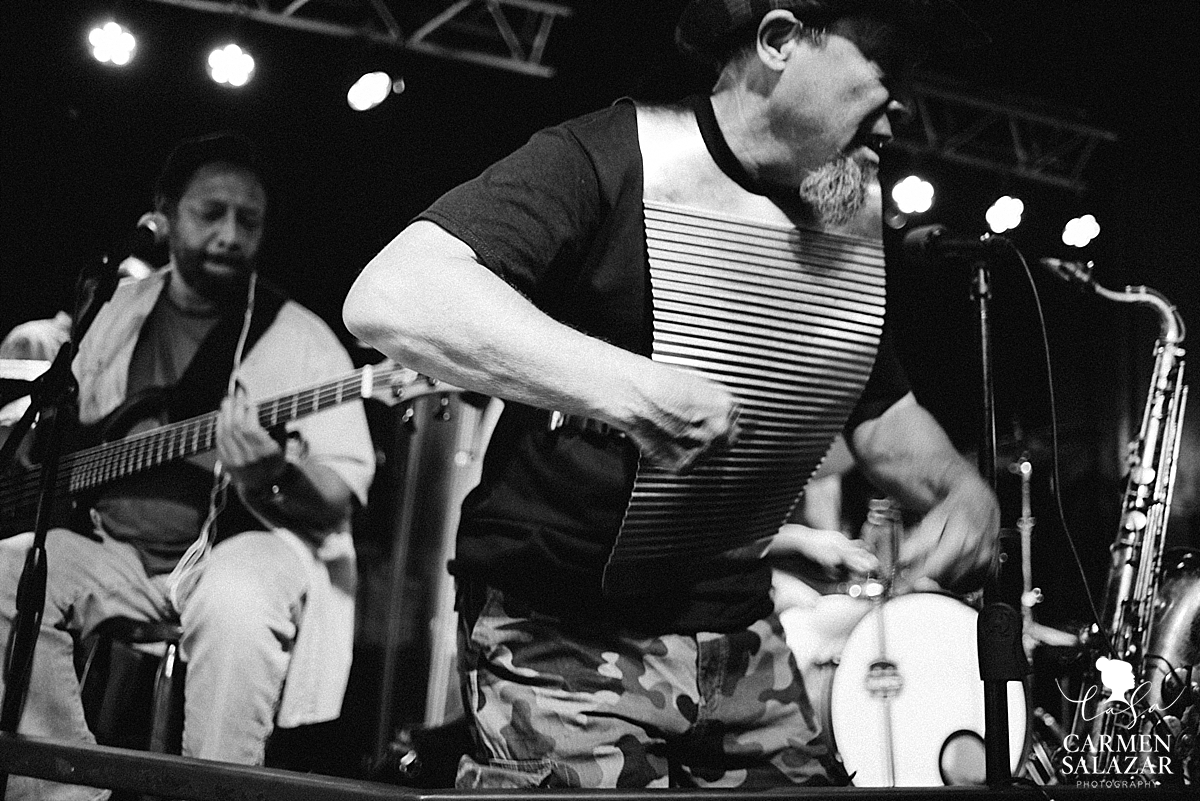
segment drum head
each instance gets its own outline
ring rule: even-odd
[[[983,783],[984,691],[977,660],[976,610],[949,596],[918,592],[889,600],[862,619],[848,638],[833,681],[831,700],[832,727],[838,750],[856,786],[940,786],[950,783]],[[1010,768],[1016,772],[1022,753],[1026,728],[1025,692],[1020,682],[1008,682]]]

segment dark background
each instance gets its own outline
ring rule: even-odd
[[[262,269],[350,341],[340,322],[341,301],[359,269],[419,211],[446,190],[518,146],[536,129],[629,95],[645,99],[670,99],[706,85],[683,70],[670,40],[680,2],[573,2],[578,14],[556,24],[546,60],[560,71],[549,81],[426,57],[374,50],[360,44],[144,2],[8,0],[0,11],[4,67],[0,74],[0,210],[4,247],[0,259],[0,329],[68,307],[73,277],[124,236],[150,204],[150,184],[167,151],[178,138],[232,127],[253,136],[270,152],[276,173]],[[1083,256],[1095,260],[1098,281],[1112,288],[1141,283],[1162,291],[1198,327],[1196,211],[1198,88],[1195,52],[1200,4],[1185,0],[1125,3],[1073,0],[963,1],[994,41],[988,48],[931,61],[925,68],[980,97],[1007,100],[1115,132],[1119,141],[1099,147],[1084,176],[1089,188],[1080,194],[896,153],[885,164],[888,181],[916,168],[937,186],[936,206],[911,224],[942,223],[968,234],[984,232],[984,211],[999,194],[1018,194],[1026,203],[1023,225],[1008,235],[1033,264],[1039,256],[1080,257],[1057,239],[1066,220],[1083,213],[1095,213],[1103,231]],[[1135,432],[1145,394],[1158,318],[1145,307],[1120,306],[1082,296],[1039,272],[1033,276],[1045,306],[1057,393],[1064,505],[1091,583],[1099,589],[1120,503],[1122,449]],[[1037,314],[1024,270],[1010,261],[993,267],[997,411],[1004,524],[1010,527],[1019,512],[1014,482],[1004,468],[1024,449],[1032,454],[1035,472],[1035,581],[1046,589],[1044,620],[1061,623],[1083,617],[1085,607],[1049,490],[1049,406]],[[891,317],[914,389],[964,451],[975,448],[980,421],[975,313],[964,268],[918,266],[905,260],[896,245],[904,232],[890,231]],[[1174,542],[1200,544],[1196,415],[1184,440],[1171,530]],[[366,114],[350,111],[343,96],[358,67],[371,58],[405,76],[407,91]],[[113,13],[140,37],[135,61],[121,70],[97,63],[88,53],[86,31]],[[233,35],[256,56],[257,68],[251,84],[238,91],[212,83],[203,71],[206,53]],[[407,30],[432,15],[433,3],[392,3]]]

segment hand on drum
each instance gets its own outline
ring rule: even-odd
[[[880,562],[861,540],[851,540],[840,531],[813,528],[795,523],[785,523],[770,542],[765,553],[774,556],[799,556],[813,563],[829,578],[864,577],[872,573],[879,574]]]
[[[955,592],[965,592],[978,588],[996,562],[999,522],[999,512],[995,497],[981,480],[971,476],[964,479],[940,502],[925,514],[919,524],[907,532],[901,545],[896,589],[900,592],[937,590],[942,587]]]

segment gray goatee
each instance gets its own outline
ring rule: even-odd
[[[797,190],[798,196],[812,207],[818,218],[823,224],[833,226],[843,225],[852,220],[865,205],[869,186],[876,180],[877,166],[871,162],[861,162],[844,155],[840,155],[804,178]]]

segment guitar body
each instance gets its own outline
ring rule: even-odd
[[[128,399],[101,421],[95,424],[80,428],[76,443],[79,448],[114,442],[133,434],[140,433],[165,424],[167,391],[159,388],[142,391]]]
[[[84,427],[73,417],[57,422],[62,428],[63,453],[73,453],[86,448],[119,441],[127,436],[151,430],[162,425],[167,393],[160,388],[137,393],[100,421]],[[49,527],[59,526],[81,531],[92,530],[88,512],[97,493],[97,489],[76,493],[56,494],[51,510]],[[34,428],[21,449],[18,468],[12,481],[29,484],[40,477],[42,458],[45,446],[39,435],[45,426]],[[6,538],[34,529],[37,499],[36,495],[13,510],[0,510],[0,538]]]

